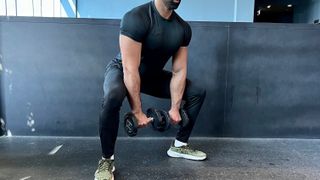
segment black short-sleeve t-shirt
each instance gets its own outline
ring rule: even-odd
[[[191,39],[192,33],[191,29],[188,23],[187,23],[173,11],[173,12],[169,19],[165,19],[160,15],[155,6],[154,1],[144,4],[133,9],[125,14],[121,22],[120,29],[120,34],[127,36],[136,41],[142,43],[140,73],[154,73],[162,70],[165,65],[170,58],[177,52],[179,48],[184,46],[188,46]],[[119,54],[116,59],[121,61],[121,54]]]

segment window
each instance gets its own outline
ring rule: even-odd
[[[48,17],[77,17],[76,13],[77,9],[77,0],[0,0],[0,16],[25,16]]]

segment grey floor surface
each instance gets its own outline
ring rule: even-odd
[[[208,156],[207,160],[201,162],[170,158],[166,156],[166,151],[171,143],[171,139],[151,138],[119,138],[117,142],[115,158],[116,168],[115,176],[116,180],[134,180],[139,179],[143,180],[192,179],[214,179],[245,180],[258,179],[256,180],[272,179],[283,180],[320,179],[320,140],[286,139],[243,139],[221,138],[197,138],[189,140],[191,145],[206,152]],[[3,180],[67,180],[86,180],[93,179],[93,175],[100,157],[100,144],[98,138],[79,137],[75,138],[69,137],[0,137],[0,179]]]

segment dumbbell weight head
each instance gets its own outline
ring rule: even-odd
[[[185,110],[181,109],[180,109],[179,113],[180,112],[181,119],[182,119],[180,123],[178,124],[182,127],[186,127],[187,126],[189,122],[189,118]]]
[[[160,122],[161,126],[163,128],[163,132],[164,131],[170,128],[170,117],[168,112],[164,111],[160,111],[161,119],[162,117],[162,122]]]
[[[174,128],[186,127],[187,126],[189,122],[189,118],[185,110],[181,109],[179,111],[181,119],[181,121],[177,124],[173,125]]]
[[[158,131],[162,132],[168,129],[170,125],[170,118],[168,114],[166,112],[158,110],[153,108],[149,108],[147,111],[147,115],[148,117],[152,117],[153,119],[152,123],[152,127],[157,131]]]
[[[132,137],[137,135],[138,129],[138,127],[137,120],[132,112],[127,112],[129,113],[125,114],[124,119],[124,126],[125,132],[126,132],[128,136]]]

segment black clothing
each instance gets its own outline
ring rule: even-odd
[[[160,72],[163,68],[171,56],[175,54],[181,46],[188,46],[191,39],[191,34],[192,34],[190,26],[180,17],[173,11],[169,19],[165,19],[160,15],[155,6],[154,1],[145,4],[137,7],[126,13],[123,18],[121,22],[120,31],[121,34],[129,37],[134,40],[142,43],[140,71],[140,75],[143,76],[147,74]],[[115,58],[121,61],[121,53]]]
[[[124,99],[127,95],[127,91],[123,79],[123,69],[121,64],[115,60],[114,60],[109,63],[106,70],[104,85],[104,101],[102,106],[103,108],[100,115],[99,129],[102,148],[102,153],[103,157],[108,158],[114,154],[114,148],[118,132],[119,118],[124,118],[119,116],[119,112]],[[176,136],[176,139],[182,142],[187,142],[190,136],[196,120],[206,95],[206,91],[189,80],[187,80],[185,90],[183,96],[184,105],[183,107],[186,111],[190,120],[189,124],[185,128],[180,128]],[[170,99],[170,81],[172,76],[171,72],[165,71],[163,70],[157,78],[148,79],[145,83],[141,83],[141,92],[155,97]]]

